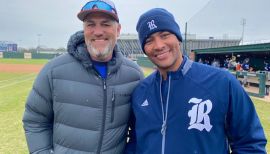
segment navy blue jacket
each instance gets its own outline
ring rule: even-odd
[[[131,137],[127,149],[127,153],[131,153],[131,150],[136,150],[136,154],[158,154],[162,153],[169,154],[202,154],[226,154],[230,152],[230,147],[232,153],[266,153],[265,148],[266,140],[262,126],[256,112],[252,101],[236,79],[236,78],[227,71],[190,61],[186,58],[177,72],[168,72],[169,87],[164,92],[168,92],[168,102],[164,99],[163,114],[162,111],[160,93],[161,75],[157,72],[153,73],[140,83],[133,93],[132,100],[132,106],[135,118],[135,132],[131,132]]]

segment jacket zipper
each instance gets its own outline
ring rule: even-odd
[[[169,75],[168,81],[169,79],[168,86],[167,96],[166,103],[166,107],[164,112],[164,108],[163,105],[162,90],[161,86],[162,82],[162,76],[160,76],[160,94],[161,104],[162,114],[162,118],[163,122],[161,127],[162,141],[162,145],[161,154],[165,154],[165,150],[166,136],[167,122],[168,108],[169,100],[170,88],[171,76]]]
[[[103,101],[104,99],[103,106],[103,116],[101,129],[100,138],[97,151],[97,154],[100,154],[101,152],[102,145],[104,133],[105,127],[106,114],[107,100],[107,90],[106,79],[102,79],[103,81],[103,89],[104,97]]]
[[[112,101],[111,114],[111,124],[114,120],[114,116],[115,102],[115,94],[113,90],[112,93]]]

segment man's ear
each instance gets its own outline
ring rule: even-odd
[[[119,23],[117,27],[117,37],[121,36],[120,35],[121,29],[121,24]]]

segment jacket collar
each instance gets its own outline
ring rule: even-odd
[[[67,49],[68,53],[74,57],[76,59],[81,62],[82,65],[87,69],[93,69],[93,64],[91,60],[91,58],[87,50],[87,48],[85,42],[84,35],[83,31],[79,31],[77,32],[71,36],[68,42]],[[118,50],[118,49],[117,45],[116,45],[113,52],[114,52],[114,56],[113,57],[108,63],[108,74],[110,74],[114,72],[119,68],[122,63],[123,55]]]
[[[192,61],[185,56],[183,56],[183,60],[180,66],[177,71],[174,72],[170,71],[166,73],[171,76],[171,79],[178,79],[185,76],[190,69],[191,69],[193,61]],[[157,80],[160,80],[161,74],[160,76],[160,72],[159,74],[157,70]]]

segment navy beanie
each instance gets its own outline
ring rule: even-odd
[[[144,53],[144,46],[147,38],[152,34],[156,32],[163,31],[167,31],[171,33],[175,34],[175,35],[181,43],[182,42],[182,38],[179,25],[176,22],[173,15],[171,13],[164,9],[160,8],[155,8],[148,11],[141,15],[138,21],[136,28],[137,31],[139,36],[139,40],[141,44],[141,47]]]

